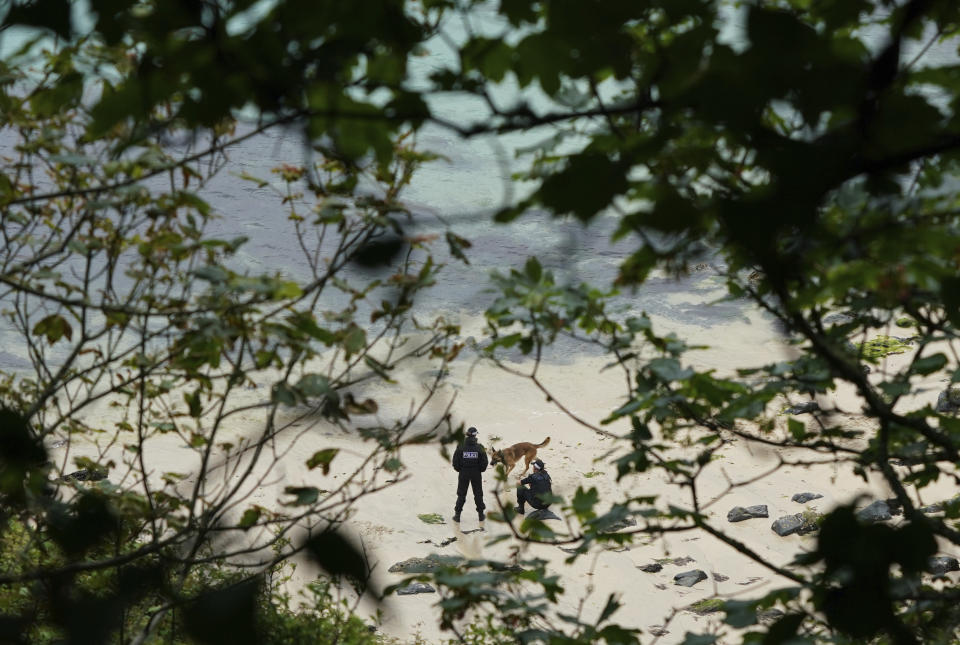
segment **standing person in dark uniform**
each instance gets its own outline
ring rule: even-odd
[[[515,510],[521,515],[525,514],[524,504],[529,503],[537,510],[549,508],[550,503],[549,499],[552,494],[551,478],[545,470],[545,465],[542,460],[537,459],[532,462],[533,472],[527,477],[522,479],[518,477],[519,485],[517,489],[517,506]]]
[[[483,446],[478,443],[477,438],[478,430],[474,427],[469,427],[464,443],[455,450],[452,460],[453,467],[459,474],[455,510],[453,521],[459,523],[463,507],[465,503],[468,485],[472,487],[475,502],[480,522],[485,520],[481,473],[488,467],[488,459]]]

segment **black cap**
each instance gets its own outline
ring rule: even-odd
[[[535,459],[532,463],[538,470],[542,470],[546,467],[543,461],[539,459]]]
[[[474,427],[469,427],[466,434],[469,436],[475,436],[478,434],[478,430]]]

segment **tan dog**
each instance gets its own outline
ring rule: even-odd
[[[531,463],[537,456],[537,450],[549,444],[551,438],[548,436],[541,444],[534,444],[527,442],[518,443],[502,450],[492,449],[493,456],[491,462],[491,467],[503,462],[505,466],[505,473],[507,476],[519,461],[522,456],[525,460],[525,467],[523,473],[526,473],[529,468]]]

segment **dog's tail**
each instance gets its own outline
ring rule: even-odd
[[[543,442],[535,446],[536,448],[540,448],[545,446],[549,444],[550,440],[550,439],[549,435]]]

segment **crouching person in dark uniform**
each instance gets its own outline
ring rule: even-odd
[[[522,479],[518,478],[520,484],[517,489],[517,506],[515,510],[522,516],[525,512],[524,506],[527,502],[535,509],[540,510],[549,507],[552,494],[551,478],[545,470],[545,465],[542,460],[537,459],[532,462],[533,473],[527,477]]]
[[[467,431],[465,442],[455,450],[452,460],[453,467],[459,474],[455,512],[453,518],[453,522],[460,522],[461,512],[465,503],[468,486],[472,487],[474,499],[480,522],[485,520],[481,473],[488,467],[488,458],[482,445],[478,443],[477,438],[478,430],[474,427],[470,427]]]

